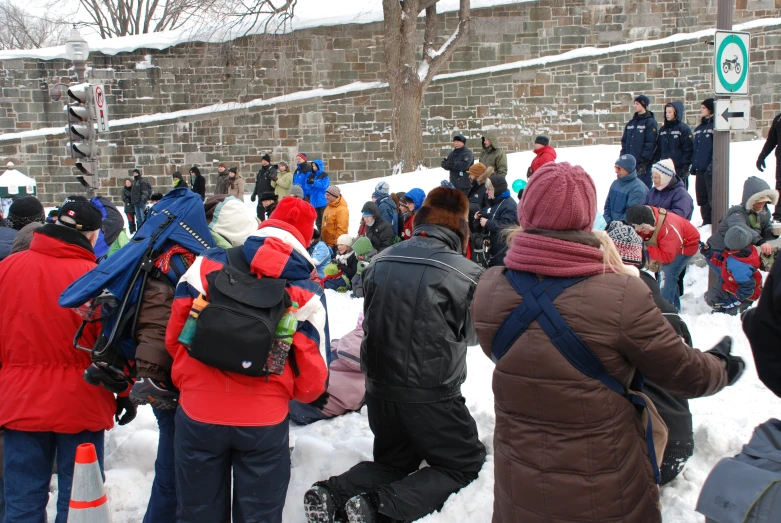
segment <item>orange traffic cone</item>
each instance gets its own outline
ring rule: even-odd
[[[98,464],[96,450],[92,443],[78,445],[76,452],[70,503],[67,523],[110,523],[111,520],[101,472]]]

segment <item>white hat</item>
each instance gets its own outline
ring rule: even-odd
[[[350,247],[352,246],[353,240],[348,234],[343,234],[339,236],[337,241],[337,245],[344,245]]]

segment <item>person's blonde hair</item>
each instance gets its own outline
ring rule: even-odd
[[[621,256],[609,235],[604,231],[590,231],[600,242],[600,248],[603,252],[603,262],[605,266],[605,272],[609,271],[618,274],[623,274],[634,275],[634,271],[623,263]],[[524,228],[521,225],[507,230],[506,235],[507,246],[511,246],[514,237],[519,233],[524,232]]]

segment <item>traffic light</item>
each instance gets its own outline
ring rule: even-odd
[[[67,146],[70,157],[79,160],[75,166],[84,174],[77,176],[78,182],[87,187],[94,187],[97,181],[97,174],[96,170],[98,153],[97,142],[97,134],[94,127],[95,117],[92,96],[92,88],[87,82],[70,87],[67,92],[70,103],[65,107],[68,124],[66,129],[69,140]]]

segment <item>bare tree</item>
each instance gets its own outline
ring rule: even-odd
[[[23,8],[10,2],[0,2],[0,50],[15,49],[29,49],[46,47],[61,44],[65,39],[67,26],[63,25],[52,19],[34,16]]]
[[[451,58],[456,48],[467,39],[470,23],[470,0],[461,0],[458,13],[459,22],[454,32],[440,47],[436,48],[437,26],[436,4],[440,0],[383,0],[385,58],[393,106],[392,121],[392,134],[395,146],[396,172],[415,169],[424,162],[422,137],[421,114],[423,95],[433,78]],[[422,58],[418,60],[418,43],[416,33],[418,16],[425,11],[425,28],[422,49]]]

